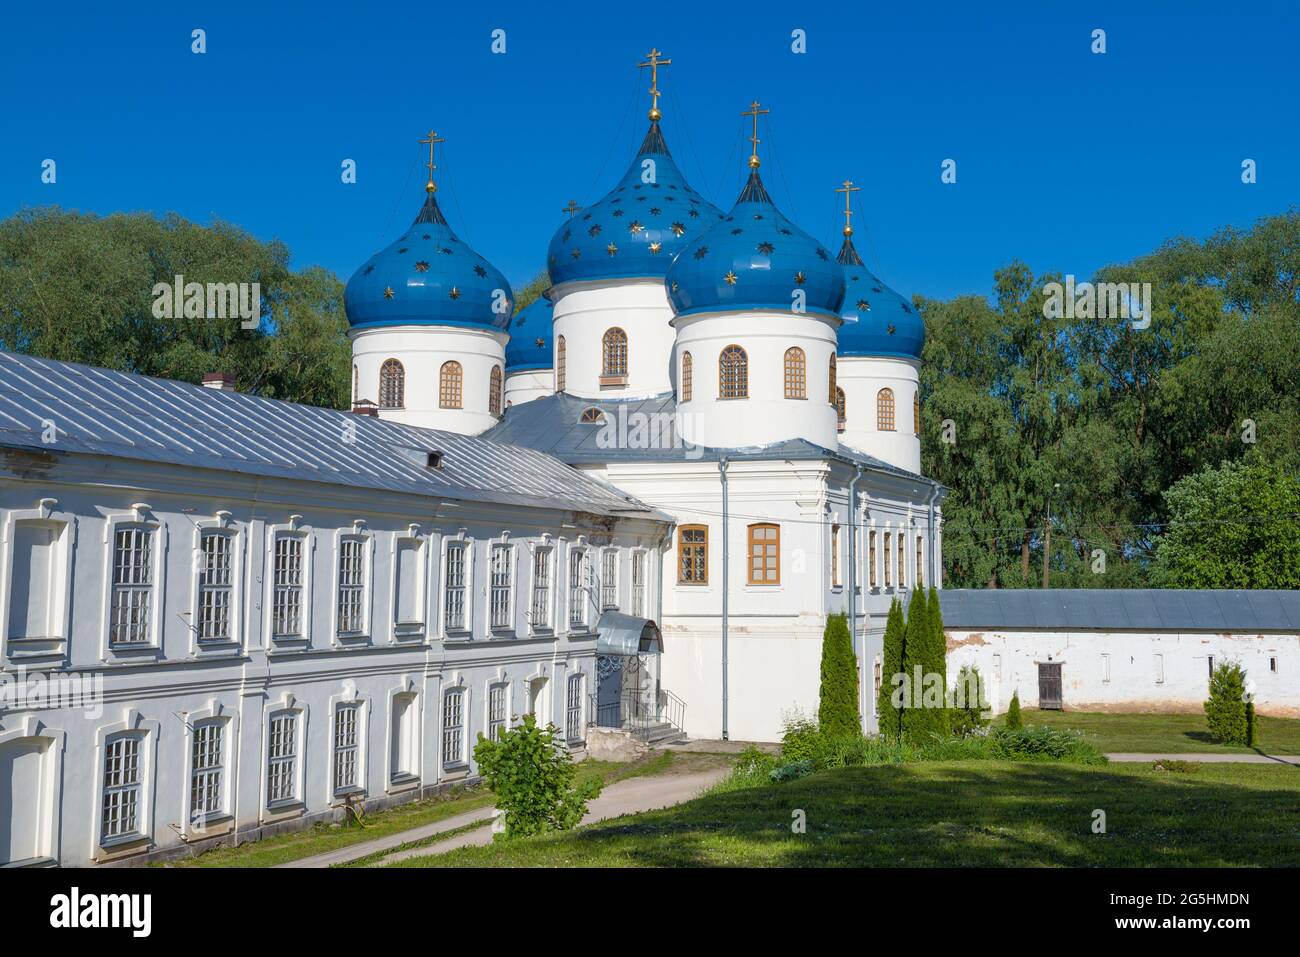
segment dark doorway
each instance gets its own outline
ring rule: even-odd
[[[1061,663],[1038,663],[1039,699],[1039,709],[1044,710],[1062,710],[1062,686]]]

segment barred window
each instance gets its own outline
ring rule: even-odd
[[[583,739],[582,714],[582,703],[583,675],[579,673],[570,675],[567,681],[565,730],[567,742],[571,744],[580,743]]]
[[[509,545],[499,544],[492,546],[490,576],[490,607],[491,627],[495,629],[507,629],[513,625],[513,604],[512,571],[513,547]]]
[[[267,799],[269,804],[295,800],[297,796],[297,714],[293,712],[284,712],[271,716],[268,755]]]
[[[874,588],[877,586],[877,533],[873,529],[868,536],[869,544],[868,549],[869,553],[868,557],[869,575],[869,587]]]
[[[679,569],[678,581],[682,584],[708,584],[708,534],[706,526],[696,525],[680,527],[678,537]]]
[[[276,538],[274,544],[273,569],[273,635],[277,637],[298,637],[303,635],[303,599],[304,579],[303,564],[304,540],[301,536],[283,535]]]
[[[904,535],[900,530],[897,539],[898,583],[898,588],[903,588],[907,587],[906,566],[906,543]]]
[[[631,580],[631,614],[636,617],[643,617],[645,605],[645,552],[637,551],[632,553]]]
[[[796,346],[786,350],[784,357],[784,382],[785,390],[784,394],[786,399],[806,399],[806,361],[804,351]]]
[[[383,363],[380,370],[379,395],[379,404],[381,408],[402,408],[404,404],[404,368],[401,362],[394,358],[390,358]]]
[[[445,627],[449,631],[466,629],[466,604],[467,546],[460,542],[454,542],[447,545],[445,564]]]
[[[915,572],[916,586],[920,588],[924,587],[924,579],[923,570],[924,566],[923,555],[923,537],[918,535],[916,538],[916,553]]]
[[[149,642],[153,587],[152,530],[143,526],[118,527],[114,537],[113,582],[110,621],[110,642],[120,644],[141,644]]]
[[[107,841],[139,834],[141,829],[139,819],[142,783],[141,764],[141,738],[137,735],[123,735],[108,739],[106,744],[104,761],[101,828],[102,840]]]
[[[333,772],[334,792],[339,792],[356,789],[358,785],[358,727],[360,707],[357,703],[346,703],[337,705],[335,715],[333,753]]]
[[[223,531],[203,531],[201,538],[202,563],[199,582],[198,637],[199,641],[230,640],[232,636],[231,621],[233,536]]]
[[[502,372],[500,366],[494,365],[490,373],[489,390],[489,413],[495,415],[501,415],[502,383]]]
[[[338,608],[338,634],[358,634],[363,632],[363,617],[365,573],[364,539],[349,538],[340,542]]]
[[[556,364],[555,375],[555,387],[557,392],[564,392],[566,384],[566,344],[564,336],[559,336],[556,341],[556,353],[555,360]]]
[[[218,721],[206,721],[194,725],[192,746],[190,814],[193,822],[202,822],[206,816],[223,812],[223,725]]]
[[[462,392],[463,374],[461,364],[453,360],[445,362],[441,367],[440,378],[439,407],[446,409],[462,409]]]
[[[628,367],[628,338],[626,332],[620,328],[615,327],[606,331],[602,340],[602,376],[626,376]]]
[[[748,398],[747,355],[744,349],[737,345],[730,345],[722,350],[719,359],[719,397],[725,399]]]
[[[443,761],[445,767],[464,763],[464,693],[461,689],[447,692],[444,698],[443,719]]]
[[[845,391],[842,388],[836,387],[837,431],[844,431],[846,424],[846,405],[847,407]]]
[[[895,431],[895,404],[893,391],[887,387],[879,391],[877,397],[877,417],[878,421],[877,428],[881,431]]]
[[[571,628],[582,631],[587,625],[587,598],[586,594],[587,564],[588,559],[584,549],[574,548],[569,554],[569,623]]]
[[[749,584],[780,584],[779,564],[779,526],[764,523],[749,526],[749,551],[750,557]]]
[[[507,726],[507,694],[508,686],[504,684],[494,684],[489,687],[488,702],[488,732],[487,736],[489,740],[497,740],[503,735]]]
[[[681,364],[681,372],[680,393],[682,402],[688,402],[692,401],[693,385],[693,362],[691,353],[688,351],[683,353]]]
[[[884,586],[888,588],[891,584],[892,542],[892,533],[886,531],[883,535],[883,560],[882,564],[884,576]]]
[[[618,604],[617,586],[618,582],[618,552],[613,549],[606,549],[602,554],[601,608],[617,608]]]
[[[551,585],[552,547],[540,547],[534,550],[531,605],[531,621],[533,629],[544,629],[551,627]]]
[[[837,384],[837,362],[835,354],[832,353],[829,360],[829,381],[828,402],[834,407],[838,407]]]

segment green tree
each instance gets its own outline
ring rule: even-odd
[[[880,735],[896,739],[902,735],[902,709],[894,705],[895,676],[902,673],[905,636],[905,624],[902,605],[895,597],[891,602],[883,639],[881,683],[877,703],[878,726]]]
[[[515,314],[530,305],[542,296],[551,286],[548,270],[543,269],[522,287],[514,291],[515,297]]]
[[[1013,693],[1005,718],[1005,727],[1009,729],[1019,729],[1023,727],[1023,722],[1020,704],[1017,691]]]
[[[923,589],[913,589],[907,610],[904,638],[902,669],[911,695],[902,715],[903,734],[907,737],[915,739],[940,730],[937,714],[943,710],[943,696],[940,690],[937,708],[933,700],[927,701],[925,690],[931,687],[933,659],[932,650],[933,634],[928,615],[928,602]]]
[[[1209,469],[1180,480],[1166,494],[1171,523],[1158,545],[1152,575],[1153,583],[1169,588],[1300,588],[1300,480],[1277,466],[1246,461],[1225,463],[1217,469]]]
[[[929,639],[927,645],[927,667],[930,672],[938,675],[941,688],[946,698],[947,690],[946,667],[947,649],[939,593],[932,584],[928,590],[926,609],[927,622],[929,627]],[[943,735],[951,733],[950,717],[945,707],[934,717],[935,731]]]
[[[558,741],[555,726],[539,727],[533,715],[527,714],[520,725],[505,731],[496,741],[479,734],[474,750],[474,759],[487,787],[495,794],[497,807],[504,812],[504,830],[499,836],[509,838],[576,827],[586,812],[589,800],[599,794],[599,784],[593,780],[575,787],[576,768],[566,748]]]
[[[1210,735],[1218,743],[1244,745],[1248,743],[1250,732],[1247,716],[1245,684],[1245,674],[1238,663],[1226,662],[1216,666],[1209,681],[1209,699],[1204,704]]]
[[[822,734],[827,737],[856,737],[862,733],[858,713],[858,663],[852,647],[846,616],[841,613],[828,616],[824,632],[820,676],[820,699],[818,722]]]

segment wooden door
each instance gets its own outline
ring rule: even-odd
[[[1039,708],[1043,710],[1060,710],[1062,706],[1062,686],[1061,663],[1038,663],[1039,689]]]

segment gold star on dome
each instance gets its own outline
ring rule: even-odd
[[[729,271],[724,277],[725,282],[730,285],[735,285],[737,281],[737,276],[734,271]]]
[[[629,232],[634,235],[643,230],[644,226],[637,221],[633,221],[629,226]]]
[[[581,250],[576,248],[571,251],[572,258],[576,260],[581,258]]]
[[[806,280],[805,274],[801,271],[798,271],[794,279],[795,283],[800,286],[804,284]]]
[[[457,287],[453,286],[449,293],[451,299],[455,300],[460,297],[460,292]]]
[[[393,299],[395,294],[393,288],[390,286],[385,289],[384,294],[384,298],[389,300]]]
[[[615,243],[610,242],[606,248],[607,252],[611,257],[617,254],[618,248]]]
[[[677,236],[682,236],[686,230],[684,225],[680,222],[674,222],[671,226],[673,233]]]
[[[857,300],[856,306],[859,310],[864,311],[870,311],[870,305],[868,301],[864,299]]]
[[[661,242],[654,242],[649,245],[649,249],[652,254],[658,254],[661,249]]]
[[[429,263],[426,261],[420,261],[415,264],[415,270],[422,273],[428,271],[429,267]]]

